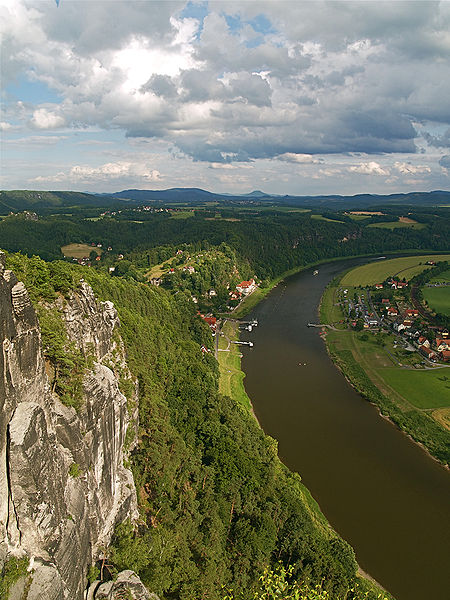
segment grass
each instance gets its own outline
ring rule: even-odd
[[[195,213],[194,211],[187,210],[185,211],[179,211],[173,212],[173,213],[170,218],[175,219],[185,219],[189,218],[194,217]]]
[[[398,275],[403,278],[408,269],[415,267],[423,266],[423,269],[427,268],[426,264],[420,265],[420,263],[425,263],[429,260],[439,261],[448,259],[450,255],[419,255],[417,256],[405,257],[386,260],[376,260],[351,270],[342,277],[341,284],[344,286],[358,286],[373,285],[384,280],[390,276],[394,276]]]
[[[430,283],[441,282],[450,282],[450,269],[446,271],[445,271],[439,275],[438,275],[430,280]]]
[[[434,312],[444,314],[450,317],[450,286],[442,287],[426,287],[425,285],[422,289],[423,298],[427,301],[429,306]]]
[[[326,341],[328,350],[333,360],[360,394],[378,406],[381,412],[391,418],[399,427],[425,446],[439,460],[445,464],[450,461],[449,444],[450,414],[450,366],[433,370],[411,368],[422,362],[422,358],[415,352],[409,352],[400,346],[393,348],[397,338],[393,333],[364,331],[359,332],[348,330],[326,331]],[[346,272],[341,279],[337,278],[326,288],[321,302],[320,313],[321,323],[331,323],[336,320],[336,299],[345,278],[361,267]],[[380,267],[387,263],[370,263],[367,267]],[[349,295],[353,291],[349,286]]]
[[[327,218],[320,214],[313,214],[312,213],[311,218],[317,220],[321,220],[329,222],[334,222],[343,223],[343,221],[340,221],[336,219],[331,219]]]
[[[393,222],[387,222],[373,223],[368,225],[367,227],[376,228],[390,229],[401,228],[422,229],[426,227],[426,224],[422,223],[415,223],[400,221]]]
[[[346,215],[349,216],[352,220],[359,221],[364,220],[370,218],[371,215],[365,214],[361,215],[357,214],[350,214]]]
[[[86,244],[74,243],[61,247],[61,250],[64,256],[74,258],[80,258],[89,257],[90,252],[95,251],[99,255],[103,252],[102,249]]]
[[[440,408],[450,407],[450,367],[433,370],[414,370],[394,368],[387,368],[379,371],[380,376],[403,397],[416,407],[421,409]]]
[[[238,324],[230,321],[225,321],[222,327],[222,335],[219,340],[219,346],[218,359],[220,372],[219,387],[219,392],[224,395],[229,396],[249,410],[252,409],[250,400],[246,393],[243,382],[245,375],[241,369],[241,351],[238,345],[229,343],[230,340],[239,340],[239,335]]]
[[[334,324],[339,321],[343,319],[343,314],[341,308],[337,303],[338,299],[337,296],[337,292],[338,288],[333,285],[327,287],[322,297],[320,308],[320,322],[326,324]]]

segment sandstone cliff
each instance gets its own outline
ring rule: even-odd
[[[56,304],[65,322],[68,337],[76,346],[94,357],[93,366],[85,374],[83,381],[83,402],[80,410],[65,406],[53,391],[47,375],[38,320],[24,285],[4,265],[4,256],[0,254],[0,567],[12,556],[28,556],[33,573],[27,600],[79,600],[84,599],[87,569],[110,542],[115,524],[127,518],[137,519],[136,493],[131,472],[123,466],[125,436],[130,423],[135,421],[135,415],[131,414],[125,397],[120,391],[116,374],[120,370],[122,376],[129,376],[120,339],[114,332],[119,319],[112,303],[97,303],[90,287],[82,281],[78,290],[65,299],[57,299]]]

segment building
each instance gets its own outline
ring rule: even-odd
[[[252,279],[248,281],[243,281],[236,286],[236,290],[242,294],[247,295],[251,293],[256,289],[256,285],[254,279]]]
[[[416,309],[407,309],[404,314],[405,318],[412,318],[410,317],[417,318],[419,315],[419,311]]]
[[[434,361],[436,360],[436,354],[433,350],[423,345],[419,347],[419,352],[428,359]]]

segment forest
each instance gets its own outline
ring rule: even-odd
[[[322,591],[337,599],[378,598],[373,586],[359,577],[353,551],[329,526],[297,474],[292,473],[277,459],[277,442],[264,434],[250,412],[228,397],[219,396],[217,363],[212,356],[201,352],[201,345],[210,343],[211,333],[184,295],[118,277],[111,277],[99,271],[58,261],[52,262],[8,253],[7,264],[27,286],[43,327],[43,342],[46,355],[59,375],[57,390],[63,402],[82,410],[77,390],[66,386],[69,361],[62,351],[68,343],[59,328],[47,328],[45,318],[58,319],[50,307],[53,298],[76,291],[81,276],[89,282],[99,298],[113,300],[118,310],[121,324],[119,332],[126,346],[129,367],[139,383],[139,433],[137,446],[129,455],[139,499],[141,519],[139,526],[126,522],[117,528],[113,545],[109,550],[109,560],[117,570],[130,568],[136,571],[147,585],[164,599],[225,598],[250,598],[260,584],[259,577],[268,569],[278,570],[281,563],[289,581],[308,586],[320,585]],[[84,365],[80,357],[70,356],[75,376],[82,375]]]
[[[212,347],[210,328],[199,317],[192,296],[204,297],[211,287],[217,287],[217,300],[203,308],[223,309],[228,291],[238,280],[253,277],[264,286],[287,271],[317,261],[341,257],[415,250],[449,251],[450,209],[434,207],[380,207],[360,220],[345,211],[252,205],[182,207],[158,209],[71,206],[49,212],[14,212],[0,220],[0,247],[7,251],[8,265],[27,286],[40,318],[46,355],[58,376],[55,387],[63,402],[81,411],[80,382],[90,357],[81,355],[70,347],[51,304],[56,295],[75,293],[81,277],[90,283],[99,299],[113,301],[120,315],[120,334],[125,344],[129,366],[139,385],[139,444],[128,454],[139,498],[141,520],[138,526],[126,522],[119,526],[107,558],[116,569],[133,568],[150,588],[166,600],[192,600],[196,598],[249,600],[256,597],[264,572],[266,577],[282,573],[287,586],[321,586],[322,598],[375,600],[380,592],[358,575],[353,550],[330,528],[298,475],[290,472],[278,459],[276,441],[265,435],[249,411],[230,398],[218,394],[218,366],[211,353],[202,353],[201,346]],[[62,259],[61,247],[74,242],[102,248],[98,261],[93,253],[84,267],[71,258]],[[148,273],[168,260],[175,273],[163,278],[160,286],[149,285]],[[378,227],[378,223],[400,223],[405,216],[424,227]],[[194,272],[187,274],[182,268],[196,259]]]

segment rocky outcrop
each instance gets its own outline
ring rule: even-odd
[[[131,600],[159,600],[155,594],[150,594],[143,585],[138,576],[131,570],[121,571],[115,581],[110,581],[102,584],[95,582],[90,588],[88,594],[88,600],[90,600],[89,595],[92,592],[91,598],[95,598],[95,600],[121,600],[128,597]]]
[[[97,303],[91,288],[85,283],[67,299],[59,299],[56,304],[64,318],[69,338],[80,348],[94,356],[93,368],[86,373],[83,384],[83,404],[79,411],[64,405],[52,391],[46,372],[38,320],[25,287],[4,265],[4,256],[0,254],[0,566],[11,555],[29,557],[33,574],[27,599],[76,600],[84,599],[87,570],[110,541],[115,524],[127,518],[136,519],[138,515],[135,490],[131,472],[123,466],[125,436],[133,416],[127,408],[127,400],[120,391],[114,365],[120,366],[122,376],[129,376],[120,339],[114,332],[119,319],[112,303]]]

